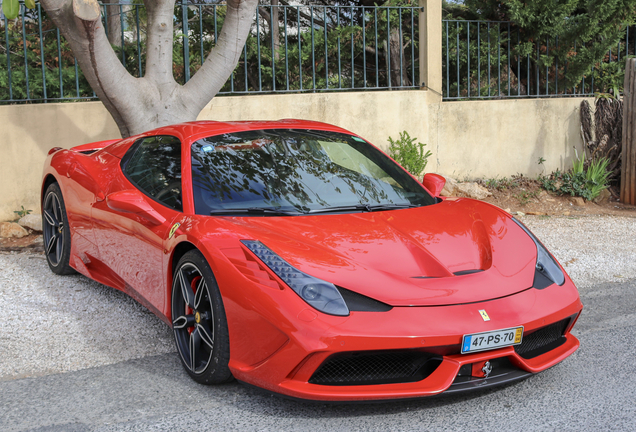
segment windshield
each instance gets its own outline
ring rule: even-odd
[[[430,205],[436,202],[417,181],[379,151],[358,137],[328,131],[276,129],[229,133],[201,139],[192,145],[192,165],[195,211],[199,214],[218,214],[247,213],[261,215],[307,214],[332,211],[337,212],[369,211]]]

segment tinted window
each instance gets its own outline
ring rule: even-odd
[[[182,211],[181,182],[181,143],[176,137],[168,136],[146,137],[132,147],[131,156],[124,161],[125,165],[124,171],[127,176],[140,190],[156,200],[171,208]]]
[[[428,194],[420,184],[393,162],[376,149],[357,137],[333,132],[306,130],[263,130],[240,132],[209,137],[195,142],[192,146],[193,189],[196,212],[200,214],[237,209],[272,209],[303,213],[317,212],[342,206],[421,206],[435,203],[435,199]]]

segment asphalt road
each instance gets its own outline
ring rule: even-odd
[[[0,382],[0,430],[7,431],[212,431],[235,430],[247,431],[312,430],[380,430],[384,431],[429,430],[594,431],[603,430],[636,431],[636,369],[634,335],[636,324],[636,278],[622,281],[588,286],[581,294],[585,309],[574,330],[581,341],[581,348],[561,364],[519,383],[506,387],[473,394],[388,403],[357,405],[333,405],[305,403],[274,396],[237,383],[208,387],[196,384],[183,372],[175,352],[77,371]]]

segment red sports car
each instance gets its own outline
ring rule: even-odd
[[[523,224],[497,207],[471,199],[438,197],[445,179],[428,173],[422,184],[374,146],[354,134],[329,124],[285,119],[277,122],[194,122],[161,128],[126,139],[93,143],[66,150],[54,148],[49,153],[44,170],[42,196],[46,258],[53,273],[66,274],[74,271],[133,296],[173,328],[176,346],[185,370],[197,382],[208,384],[237,380],[295,398],[336,401],[408,398],[484,388],[518,380],[551,367],[573,353],[580,344],[570,332],[582,309],[577,289],[556,260]]]

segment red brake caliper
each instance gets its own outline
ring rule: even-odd
[[[196,293],[197,287],[201,278],[201,276],[197,276],[192,279],[191,283],[191,287],[196,297]],[[185,311],[186,315],[192,315],[195,311],[186,304],[186,309]],[[188,332],[190,333],[194,330],[194,326],[188,328]]]

